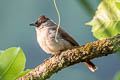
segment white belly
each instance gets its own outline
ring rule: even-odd
[[[40,32],[37,28],[36,30],[37,34],[36,32],[37,36],[37,40],[41,48],[47,53],[55,54],[60,53],[60,51],[67,49],[72,48],[72,45],[67,41],[63,39],[58,39],[58,42],[55,41],[55,39],[50,37],[50,32],[48,35],[48,28],[45,29],[41,31]],[[52,32],[52,34],[53,34],[53,33]]]
[[[42,32],[37,29],[36,30],[37,40],[40,46],[46,53],[50,53],[50,52],[46,44],[46,37],[48,32],[46,31],[48,30],[42,30]]]

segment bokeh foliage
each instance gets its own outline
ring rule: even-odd
[[[19,77],[25,74],[31,70],[28,70],[24,71],[26,60],[24,53],[21,48],[17,47],[13,47],[8,49],[7,49],[3,51],[0,51],[0,80],[14,80]]]
[[[95,14],[95,15],[92,20],[88,23],[87,24],[92,26],[92,31],[94,36],[98,39],[104,39],[115,36],[116,35],[119,33],[120,33],[120,14],[119,16],[120,12],[120,1],[118,0],[103,0],[98,7],[98,9]]]

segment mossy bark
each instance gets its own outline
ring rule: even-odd
[[[108,39],[95,41],[82,46],[75,47],[74,49],[64,51],[60,54],[53,56],[44,61],[43,63],[38,66],[33,70],[24,76],[16,80],[45,80],[52,76],[55,73],[61,70],[62,69],[75,64],[85,61],[100,57],[110,55],[108,54],[112,54],[118,51],[120,47],[120,35],[118,35],[116,36]]]

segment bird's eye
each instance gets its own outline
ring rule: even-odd
[[[36,21],[35,24],[38,24],[38,21]]]

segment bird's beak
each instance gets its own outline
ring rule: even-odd
[[[33,23],[28,25],[32,26],[37,26],[37,24]]]

